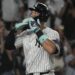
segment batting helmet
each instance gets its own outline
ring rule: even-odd
[[[32,8],[28,8],[32,11],[33,10],[39,12],[41,14],[37,17],[39,18],[41,22],[46,22],[48,19],[50,15],[50,13],[48,9],[47,5],[46,5],[42,3],[36,3]]]

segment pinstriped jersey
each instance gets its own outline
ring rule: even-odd
[[[40,72],[44,72],[48,70],[53,70],[53,65],[52,56],[50,55],[49,54],[45,49],[44,51],[44,48],[40,45],[39,44],[37,41],[37,37],[36,34],[32,33],[34,34],[28,35],[23,39],[23,46],[25,58],[24,62],[26,66],[26,72],[29,73]],[[53,41],[59,51],[59,44],[55,41],[59,41],[59,34],[55,31],[48,27],[46,27],[43,31],[43,33],[47,35],[49,38],[49,39]]]

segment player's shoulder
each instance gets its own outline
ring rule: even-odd
[[[59,35],[59,33],[55,30],[49,27],[47,27],[43,30],[44,34],[45,32],[47,33],[56,34],[54,35]]]

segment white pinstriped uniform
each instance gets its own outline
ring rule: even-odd
[[[51,57],[47,51],[43,49],[44,48],[40,46],[39,48],[38,46],[38,42],[36,45],[36,41],[37,37],[36,34],[30,34],[32,35],[28,35],[23,38],[23,45],[25,58],[24,62],[26,65],[26,70],[27,74],[30,73],[35,73],[44,72],[48,70],[54,71],[53,70],[53,62]],[[44,29],[43,32],[44,33],[48,35],[50,40],[54,40],[58,39],[59,41],[59,34],[55,31],[50,28],[48,28],[48,27]],[[53,73],[49,75],[54,75],[54,73]],[[58,45],[57,46],[56,44],[57,48],[59,48]]]

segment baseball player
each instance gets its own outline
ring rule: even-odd
[[[52,56],[56,54],[59,54],[60,50],[59,45],[60,43],[59,34],[55,31],[45,25],[46,21],[47,22],[49,15],[48,7],[44,4],[42,3],[36,3],[33,8],[30,8],[31,12],[31,17],[23,20],[23,22],[15,25],[16,30],[21,29],[30,29],[28,30],[32,33],[27,35],[23,38],[21,39],[23,40],[22,43],[24,52],[25,58],[24,62],[26,66],[26,74],[29,75],[54,75],[54,71],[53,66]]]

